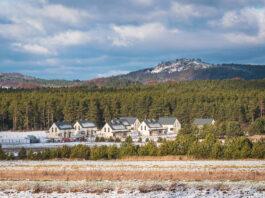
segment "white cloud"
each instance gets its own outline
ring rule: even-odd
[[[49,45],[54,45],[59,46],[57,45],[67,46],[76,45],[85,44],[95,39],[97,37],[92,38],[92,37],[89,32],[76,31],[68,30],[70,31],[63,32],[55,35],[55,36],[47,38],[45,38],[41,41],[45,44],[45,43]]]
[[[222,23],[223,27],[229,28],[230,27],[236,27],[241,26],[246,27],[254,25],[252,24],[257,24],[258,21],[261,13],[265,11],[253,8],[248,8],[246,9],[240,10],[239,12],[237,11],[229,11],[225,13],[221,20],[221,25]]]
[[[29,52],[34,54],[49,55],[53,53],[48,49],[42,46],[34,44],[34,45],[27,44],[15,43],[12,45],[18,50]]]
[[[246,8],[237,12],[235,11],[228,12],[224,14],[223,18],[221,19],[221,23],[224,28],[238,30],[235,32],[230,32],[225,34],[225,37],[230,41],[234,43],[243,44],[248,43],[257,44],[261,44],[265,43],[265,9],[250,8]],[[242,31],[240,30],[250,31],[250,33]],[[254,30],[257,29],[256,31]]]
[[[111,38],[113,41],[113,45],[116,46],[123,46],[125,47],[133,44],[134,42],[139,41],[157,39],[170,34],[174,34],[178,33],[178,30],[176,29],[169,30],[165,28],[162,24],[158,23],[147,23],[149,24],[145,24],[138,26],[127,25],[125,26],[119,26],[113,25],[112,28],[113,30],[117,35]]]
[[[130,0],[132,4],[140,6],[151,6],[154,2],[154,0]]]
[[[65,7],[61,5],[46,5],[40,10],[42,15],[45,17],[48,17],[56,21],[60,21],[64,23],[77,24],[83,24],[85,19],[89,19],[93,18],[93,16],[85,11],[81,10],[74,9]]]
[[[106,77],[120,75],[129,73],[129,71],[116,70],[112,70],[105,73],[99,74],[98,73],[98,77],[103,78],[101,77]]]
[[[189,4],[183,4],[176,2],[172,2],[171,8],[171,12],[174,17],[175,15],[175,18],[181,20],[185,19],[186,20],[192,18],[205,18],[216,15],[216,11],[217,12],[215,8],[206,6]]]

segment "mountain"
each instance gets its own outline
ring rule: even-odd
[[[204,80],[228,79],[237,78],[242,78],[247,80],[252,79],[261,79],[265,78],[265,65],[255,65],[233,64],[226,64],[216,65],[204,62],[199,59],[191,59],[184,58],[173,61],[162,62],[153,68],[151,68],[140,70],[123,75],[117,77],[121,79],[134,80],[144,84],[164,82],[171,81],[181,81]]]
[[[109,87],[126,86],[134,84],[140,84],[140,83],[133,80],[122,79],[114,78],[116,77],[103,78],[99,78],[86,81],[75,80],[71,81],[65,80],[47,80],[33,77],[24,75],[19,73],[4,73],[0,72],[0,87],[5,88],[26,88],[24,89],[43,87],[54,87],[52,88],[64,87]]]
[[[33,77],[24,75],[19,73],[6,73],[0,72],[0,87],[11,88],[9,87],[16,88],[28,88],[47,87],[59,87],[69,85],[73,83],[73,81],[61,80],[47,80]]]
[[[23,75],[19,73],[0,73],[0,87],[26,88],[47,87],[112,87],[125,86],[139,84],[153,84],[162,82],[175,81],[209,80],[226,79],[240,78],[248,80],[251,79],[261,79],[265,78],[265,65],[230,64],[221,64],[217,65],[204,62],[200,59],[191,59],[184,58],[171,61],[163,62],[154,67],[136,71],[127,74],[103,78],[98,78],[85,81],[73,80],[75,81],[61,80],[47,80]]]

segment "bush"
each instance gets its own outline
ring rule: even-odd
[[[129,137],[126,137],[125,142],[128,143],[132,143],[133,141],[131,136],[127,136]]]
[[[162,143],[163,142],[163,138],[161,137],[159,137],[157,141],[157,142]]]
[[[108,139],[108,142],[114,142],[114,140],[112,136]]]
[[[99,141],[101,142],[105,142],[105,138],[104,137],[100,137]]]
[[[27,153],[25,148],[24,147],[20,149],[22,150],[20,150],[18,155],[19,159],[26,159],[27,157]]]
[[[232,137],[243,136],[244,134],[239,123],[240,122],[233,121],[229,121],[228,123],[227,121],[226,128],[226,136],[228,137]]]
[[[4,160],[8,158],[7,157],[6,153],[2,150],[2,146],[0,144],[0,160]]]
[[[251,124],[248,130],[249,135],[257,135],[264,134],[265,132],[265,119],[263,118],[259,118],[257,119],[256,119],[254,123]]]
[[[142,140],[141,136],[138,140],[139,144],[140,142],[141,144]]]

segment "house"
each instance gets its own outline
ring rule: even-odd
[[[165,133],[165,129],[163,129],[162,125],[157,121],[159,120],[154,120],[155,119],[151,120],[144,120],[140,125],[138,128],[138,132],[139,131],[141,135],[146,136],[155,136]]]
[[[78,120],[74,125],[75,131],[75,136],[77,137],[81,137],[83,136],[90,137],[88,136],[92,137],[96,135],[97,127],[93,121],[89,120]]]
[[[181,129],[181,125],[180,123],[176,117],[160,117],[158,121],[166,131],[168,133],[179,133],[177,132]]]
[[[75,130],[71,123],[69,122],[64,121],[60,122],[57,122],[53,123],[49,130],[49,135],[47,135],[51,138],[70,138],[74,136]]]
[[[193,125],[194,124],[196,125],[200,128],[204,127],[202,126],[206,124],[210,125],[214,125],[215,124],[215,120],[211,118],[198,118],[200,119],[196,119],[193,121]]]
[[[137,131],[141,123],[140,122],[138,119],[139,118],[133,117],[120,117],[120,119],[125,120],[130,124],[130,127],[127,128],[130,129],[132,131]]]
[[[137,130],[140,125],[140,121],[135,117],[119,117],[121,118],[116,118],[112,120],[115,121],[120,121],[128,130],[133,131],[137,131]]]
[[[125,138],[128,134],[131,131],[126,128],[126,126],[120,120],[116,119],[117,120],[113,120],[105,124],[103,128],[102,129],[103,137],[110,138],[110,137],[121,138]]]

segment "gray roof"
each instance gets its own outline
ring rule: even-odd
[[[114,122],[121,123],[125,126],[130,126],[130,123],[125,119],[121,118],[117,119],[119,118],[116,118],[112,120]]]
[[[142,121],[147,124],[146,125],[150,128],[162,128],[162,125],[157,121],[159,120],[155,120],[153,119],[151,120],[146,120]]]
[[[94,122],[90,120],[79,120],[77,121],[82,127],[83,128],[96,128],[96,126]]]
[[[207,124],[211,125],[210,124],[215,120],[211,118],[198,118],[200,119],[195,119],[193,122],[193,124],[202,125]]]
[[[124,119],[128,121],[130,124],[130,125],[134,124],[137,119],[136,117],[120,117],[120,119]]]
[[[119,131],[123,131],[127,130],[125,125],[119,120],[115,119],[117,120],[113,120],[107,123],[109,124],[109,125],[112,129],[113,130]]]
[[[173,125],[177,119],[176,117],[160,117],[158,121],[161,125]]]
[[[59,121],[54,123],[60,130],[74,129],[74,128],[71,123],[71,122],[64,121],[60,122]]]

